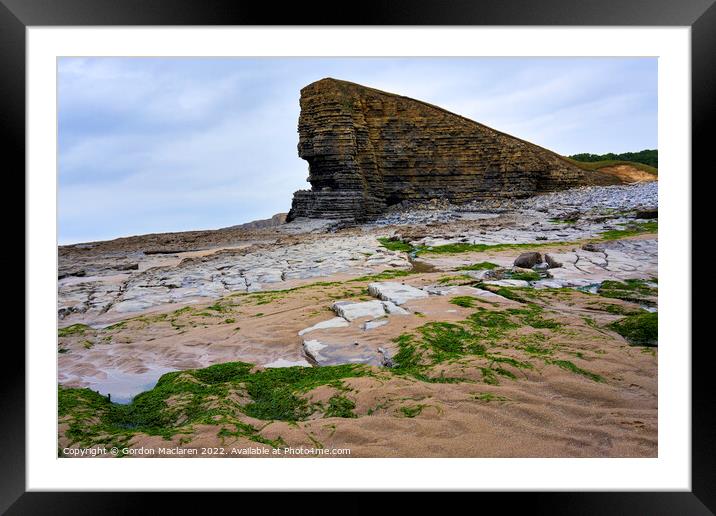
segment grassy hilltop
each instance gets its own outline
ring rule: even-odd
[[[602,168],[620,165],[629,165],[648,173],[658,175],[658,149],[649,150],[648,149],[637,152],[628,152],[619,154],[609,153],[601,155],[588,153],[581,153],[565,157],[575,165],[585,170],[598,170]]]

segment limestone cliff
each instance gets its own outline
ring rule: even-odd
[[[444,198],[456,203],[496,196],[521,197],[587,184],[615,182],[594,172],[585,172],[555,153],[427,103],[340,80],[325,78],[301,89],[298,152],[309,164],[309,181],[313,189],[295,192],[288,221],[299,217],[328,218],[360,222],[376,217],[388,206],[404,201],[419,201],[434,198]]]

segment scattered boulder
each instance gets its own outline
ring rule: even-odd
[[[545,263],[549,266],[546,268],[559,268],[563,267],[563,264],[555,259],[554,257],[549,254],[545,254]]]
[[[371,283],[368,287],[368,292],[372,295],[382,300],[391,302],[396,305],[400,305],[410,300],[428,297],[428,293],[420,289],[407,285],[395,282],[384,282],[382,283]]]
[[[317,340],[307,340],[303,342],[303,346],[305,353],[318,363],[324,358],[319,352],[328,346]]]
[[[303,341],[303,350],[308,359],[320,366],[336,365],[350,363],[362,363],[376,366],[381,364],[381,357],[372,349],[365,345],[360,344],[356,345],[355,341],[346,342],[334,341],[320,341],[316,339],[312,339]]]
[[[391,315],[409,315],[410,312],[398,306],[392,302],[388,301],[383,301],[383,305],[387,313]]]
[[[60,280],[69,277],[85,277],[86,275],[86,271],[84,270],[74,270],[76,271],[71,271],[63,273],[58,274],[58,280]]]
[[[604,247],[603,245],[594,243],[586,243],[581,246],[582,250],[593,252],[603,252],[605,248]]]
[[[529,282],[524,280],[506,279],[501,280],[487,281],[486,280],[485,284],[490,285],[511,287],[515,287],[520,288],[529,287]]]
[[[387,318],[380,318],[382,319],[378,319],[365,322],[362,326],[364,330],[369,330],[377,328],[385,325],[389,322]]]
[[[372,301],[356,302],[343,301],[334,303],[332,308],[336,314],[348,321],[352,321],[356,319],[367,317],[373,319],[384,316],[386,312],[383,303],[377,300]]]
[[[635,212],[635,218],[640,219],[658,219],[658,208],[653,209],[639,210]]]
[[[474,279],[482,281],[488,279],[498,279],[498,274],[495,270],[491,270],[485,269],[487,270],[475,270],[461,271],[462,274],[469,276]]]
[[[395,365],[392,359],[384,348],[380,347],[377,350],[378,352],[381,356],[381,365],[385,367],[390,368],[394,367]]]
[[[570,221],[574,221],[579,220],[580,216],[581,218],[581,213],[578,211],[570,211],[572,212],[567,212],[559,214],[554,217],[555,220],[564,221],[562,222]]]
[[[545,262],[541,262],[534,265],[532,268],[535,271],[544,271],[550,268],[550,267],[549,263]]]
[[[323,329],[343,327],[349,326],[349,322],[345,318],[341,317],[336,317],[334,318],[320,322],[310,327],[304,329],[298,332],[298,335],[301,336],[305,334],[316,330]]]
[[[528,252],[520,254],[514,262],[514,266],[529,269],[538,263],[542,262],[542,257],[540,253],[536,252]]]
[[[540,280],[534,283],[533,287],[537,289],[546,288],[551,288],[553,289],[562,288],[565,286],[563,281],[550,279],[546,279],[544,280]]]

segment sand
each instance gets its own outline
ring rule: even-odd
[[[375,279],[360,277],[385,271],[404,271],[410,266],[405,253],[381,250],[377,237],[397,234],[419,246],[458,242],[540,244],[536,251],[556,257],[564,266],[549,270],[553,280],[561,283],[635,279],[649,281],[657,275],[657,236],[652,232],[604,242],[604,250],[584,250],[580,243],[602,231],[624,228],[631,220],[623,213],[593,214],[578,223],[555,223],[551,212],[534,210],[526,214],[512,213],[400,226],[350,228],[331,233],[282,234],[276,228],[249,232],[236,229],[138,237],[60,249],[60,289],[67,299],[81,295],[90,300],[87,312],[70,312],[60,325],[89,324],[58,338],[58,382],[64,387],[88,387],[123,403],[153,385],[162,373],[238,361],[264,366],[317,363],[303,345],[308,338],[331,346],[341,360],[359,359],[369,364],[374,376],[344,379],[343,391],[326,384],[301,395],[312,403],[325,402],[339,393],[354,402],[353,417],[326,417],[320,410],[301,422],[259,420],[241,414],[241,422],[254,427],[263,442],[220,434],[221,425],[198,424],[168,439],[140,432],[130,439],[130,447],[145,456],[188,457],[302,456],[347,457],[658,457],[658,348],[634,346],[607,326],[625,315],[616,312],[640,309],[640,303],[612,299],[566,287],[534,291],[527,303],[501,297],[483,297],[469,287],[458,287],[444,295],[437,294],[455,285],[474,283],[459,267],[485,261],[509,268],[524,248],[441,254],[421,254],[412,274],[389,279],[431,292],[428,297],[410,300],[401,305],[408,315],[384,314],[372,329],[364,329],[368,318],[299,335],[300,331],[338,316],[330,307],[337,301],[359,302],[374,300],[367,288]],[[432,383],[392,372],[380,361],[398,354],[397,336],[414,333],[430,322],[459,323],[478,310],[501,311],[522,307],[538,304],[544,317],[562,323],[560,331],[523,325],[492,343],[489,352],[527,363],[529,367],[504,366],[515,377],[501,376],[496,384],[485,381],[486,358],[472,355],[434,365],[430,375],[462,379],[454,383]],[[281,266],[279,282],[262,282],[260,292],[210,293],[127,313],[105,310],[97,299],[110,299],[130,286],[136,291],[179,288],[163,283],[163,276],[206,277],[201,286],[211,286],[211,271],[233,266],[251,254],[253,263],[284,247],[287,251],[266,265],[266,270]],[[81,448],[68,434],[68,419],[58,421],[59,447]],[[649,179],[617,165],[615,172],[640,182]],[[475,296],[473,307],[460,306],[451,301],[457,296]],[[535,354],[525,345],[531,341],[550,349],[550,355]],[[295,261],[301,263],[303,277],[287,275]],[[238,406],[251,401],[244,393],[232,393]],[[264,444],[281,440],[293,453]],[[567,203],[560,210],[568,215],[575,207]],[[132,284],[136,277],[147,278],[146,284]],[[360,242],[361,248],[351,252],[351,242]],[[656,309],[656,298],[647,300],[650,309]],[[244,276],[256,273],[249,265]],[[609,313],[604,304],[618,309]]]

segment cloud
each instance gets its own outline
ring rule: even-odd
[[[424,100],[562,153],[625,151],[656,147],[656,59],[551,58],[61,58],[58,67],[59,93],[59,231],[61,243],[106,239],[125,235],[229,226],[288,210],[294,190],[306,188],[307,164],[296,155],[299,88],[328,75]]]

